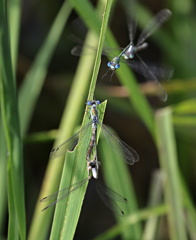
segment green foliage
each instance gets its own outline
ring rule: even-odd
[[[163,182],[164,182],[165,200],[168,206],[168,212],[169,228],[171,239],[187,239],[186,233],[183,216],[183,208],[182,193],[180,189],[180,181],[179,170],[177,164],[177,159],[175,141],[173,128],[171,114],[171,109],[167,108],[157,111],[157,126],[158,150],[160,157],[160,163],[164,173],[164,177]]]
[[[4,130],[6,145],[6,151],[4,151],[2,157],[2,162],[7,161],[7,178],[8,182],[7,186],[9,211],[10,218],[8,232],[8,239],[16,239],[20,236],[21,240],[26,238],[26,222],[25,217],[24,194],[23,167],[22,144],[22,140],[20,136],[20,129],[18,109],[17,103],[16,86],[14,74],[11,57],[10,39],[8,18],[7,13],[7,1],[1,1],[0,6],[0,73],[1,71],[0,80],[0,89],[2,121],[2,126],[1,126]]]
[[[84,197],[87,184],[85,184],[67,197],[64,201],[57,205],[55,212],[52,229],[50,239],[62,238],[65,239],[72,239],[75,233]],[[91,133],[91,129],[88,129],[88,133],[85,134],[82,138],[74,152],[68,153],[66,157],[62,175],[61,177],[60,190],[75,183],[79,182],[88,177],[86,169],[87,169],[86,164],[84,164],[86,157],[86,150],[88,147],[88,143],[90,139]],[[106,101],[99,106],[99,111],[104,112],[106,105]],[[100,123],[102,121],[100,117]],[[88,120],[84,122],[87,123]]]
[[[116,37],[123,41],[123,22],[123,17],[118,12],[119,8],[129,14],[134,0],[112,1],[99,0],[97,7],[92,6],[91,1],[83,0],[66,0],[59,9],[48,32],[34,58],[18,90],[16,81],[21,64],[19,49],[20,36],[22,3],[18,0],[1,0],[0,5],[0,101],[1,105],[0,134],[0,190],[0,239],[7,231],[7,239],[26,239],[26,229],[29,229],[28,240],[56,239],[74,239],[88,183],[83,185],[55,206],[41,212],[45,206],[40,200],[56,191],[67,187],[87,177],[86,151],[91,134],[91,129],[82,137],[74,151],[56,159],[50,158],[42,184],[34,188],[41,188],[35,208],[30,201],[35,194],[33,188],[24,195],[24,185],[31,188],[26,179],[29,177],[33,183],[37,184],[28,165],[30,157],[22,152],[23,144],[36,143],[43,146],[45,142],[55,139],[54,148],[70,137],[81,123],[82,128],[89,120],[89,112],[87,107],[85,113],[83,95],[89,99],[108,99],[108,107],[110,120],[116,125],[116,131],[123,136],[123,128],[126,133],[126,138],[132,140],[135,144],[135,148],[140,156],[140,161],[129,169],[123,162],[122,157],[114,153],[105,139],[101,137],[98,146],[99,160],[101,164],[100,169],[103,174],[106,185],[128,199],[126,204],[119,204],[125,213],[125,217],[115,216],[116,223],[111,227],[93,237],[97,239],[113,239],[119,235],[124,239],[159,239],[163,238],[174,239],[196,239],[195,231],[196,227],[196,212],[194,204],[195,190],[195,149],[196,105],[195,92],[196,88],[195,79],[196,71],[195,66],[196,38],[193,33],[196,26],[193,1],[167,2],[173,14],[172,18],[159,30],[152,37],[149,42],[160,48],[161,54],[175,69],[174,79],[162,84],[170,96],[164,106],[159,102],[155,101],[156,91],[151,85],[138,83],[130,68],[125,64],[121,64],[121,68],[116,71],[110,84],[110,72],[97,84],[101,70],[101,55],[104,47],[111,47],[117,55],[120,52]],[[70,67],[63,76],[63,81],[66,86],[70,86],[69,93],[65,104],[63,99],[64,108],[58,130],[51,130],[27,135],[34,118],[38,105],[42,110],[46,108],[55,115],[55,111],[47,100],[43,106],[40,102],[44,86],[51,87],[53,94],[58,88],[60,97],[59,74],[55,74],[55,83],[48,82],[45,86],[45,80],[50,73],[54,59],[58,59],[59,43],[63,42],[63,48],[70,52],[70,46],[64,38],[69,28],[69,17],[73,10],[77,13],[87,27],[88,32],[83,46],[97,46],[97,51],[88,54],[88,50],[84,47],[76,70],[73,71],[69,60],[61,65]],[[138,27],[142,28],[152,16],[149,9],[137,3]],[[107,100],[99,106],[99,122],[103,121]],[[151,154],[151,149],[156,149],[160,165],[157,173],[153,174],[157,162]],[[163,226],[160,222],[167,218],[167,230],[163,235]],[[145,93],[153,95],[152,104],[146,99]],[[109,86],[115,82],[115,75],[122,86]],[[42,168],[42,157],[38,161],[39,166],[34,168]],[[45,3],[39,3],[41,12],[47,8],[41,6]],[[45,122],[51,121],[48,116],[44,114]],[[63,96],[68,89],[63,86]],[[23,164],[23,158],[27,166],[24,171]],[[8,225],[6,221],[7,211],[9,216]],[[92,221],[96,220],[96,215],[91,216]],[[109,20],[114,28],[110,29]],[[59,103],[54,98],[55,106]],[[29,206],[33,216],[28,211]],[[31,222],[28,227],[25,222]],[[150,185],[146,184],[152,179]],[[83,122],[81,117],[84,113]],[[89,226],[92,222],[88,220]],[[22,141],[23,136],[26,141]]]
[[[107,141],[104,137],[100,142],[100,160],[102,164],[102,167],[107,185],[109,186],[117,192],[121,194],[122,196],[126,196],[127,202],[128,203],[119,205],[125,213],[125,215],[128,215],[134,213],[138,211],[138,208],[135,194],[131,177],[123,161],[123,157],[119,154],[116,154],[116,152],[112,150],[110,144],[108,144],[108,139]],[[125,240],[126,239],[141,239],[141,234],[142,234],[140,222],[128,228],[125,228],[121,230],[124,235]],[[117,219],[120,223],[124,221],[123,217],[116,216]],[[114,144],[112,148],[116,148],[120,147]]]

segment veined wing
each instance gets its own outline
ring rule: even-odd
[[[136,162],[139,161],[139,156],[136,151],[123,141],[109,131],[107,127],[103,124],[102,125],[102,131],[108,143],[113,151],[122,156],[124,160],[127,164],[132,165]]]
[[[114,191],[103,184],[101,181],[97,180],[96,188],[98,193],[100,197],[107,207],[109,207],[115,214],[120,216],[124,216],[124,213],[116,203],[116,201],[126,203],[127,201],[127,199],[123,197],[119,194]]]
[[[51,201],[53,202],[48,205],[48,206],[41,210],[43,211],[47,209],[52,206],[53,206],[59,202],[65,199],[68,195],[76,190],[84,184],[90,179],[88,178],[85,179],[79,182],[73,184],[68,187],[67,187],[52,194],[48,196],[41,199],[40,202],[46,202]]]
[[[146,64],[137,53],[136,55],[140,62],[128,61],[127,62],[131,67],[133,70],[142,75],[148,80],[154,81],[152,82],[157,86],[158,90],[158,95],[160,99],[164,102],[166,101],[168,96],[166,91],[162,86],[157,77],[160,77],[160,73],[162,75],[165,73],[162,71],[156,72],[156,67],[149,66],[149,68]],[[171,73],[172,75],[172,70]],[[170,77],[169,75],[168,77]],[[157,69],[158,71],[158,68]]]
[[[67,149],[68,150],[72,151],[74,149],[78,142],[79,137],[82,138],[85,134],[88,128],[91,126],[92,122],[91,120],[89,123],[88,123],[81,129],[75,134],[64,142],[60,144],[60,145],[53,149],[52,150],[50,154],[50,157],[58,157],[64,154],[66,154]]]
[[[129,13],[127,17],[128,26],[129,34],[130,43],[133,43],[134,41],[136,31],[137,27],[137,4],[136,0],[131,0],[130,3],[130,7],[127,8],[125,5],[125,9],[128,9]]]
[[[86,46],[80,45],[76,45],[73,49],[72,47],[71,53],[72,55],[77,56],[82,56],[80,55],[84,54],[84,49],[85,51],[85,55],[89,55],[93,53],[97,50],[96,47],[89,45],[84,45]],[[122,52],[123,48],[115,48],[105,47],[102,52],[102,56],[107,56],[105,57],[113,58],[114,56],[115,55],[111,53],[117,50]]]
[[[147,69],[145,69],[144,68],[143,62],[139,61],[141,60],[138,61],[134,59],[135,60],[127,60],[127,62],[131,67],[134,70],[138,73],[145,77],[146,76],[146,72],[148,68],[155,76],[156,76],[158,80],[163,80],[167,81],[167,80],[171,79],[172,76],[174,71],[172,67],[167,65],[157,65],[156,63],[150,62],[145,62]]]
[[[141,44],[152,34],[165,22],[169,19],[172,14],[172,12],[168,9],[164,9],[162,10],[156,14],[146,27],[144,29],[140,35],[137,43],[136,46],[139,46]]]
[[[96,48],[92,46],[88,45],[85,46],[85,47],[81,45],[76,45],[73,49],[72,47],[71,53],[72,55],[77,56],[82,56],[80,55],[84,54],[84,50],[85,51],[85,55],[89,55],[94,53],[96,50]]]

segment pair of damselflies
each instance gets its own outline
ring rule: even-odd
[[[97,155],[97,145],[96,134],[98,126],[102,128],[101,129],[103,134],[107,140],[108,144],[115,153],[120,154],[126,163],[131,165],[138,161],[139,157],[136,151],[119,138],[109,131],[107,127],[99,122],[98,112],[97,108],[101,101],[97,101],[88,101],[87,104],[90,108],[91,121],[84,126],[83,128],[70,138],[51,151],[51,157],[57,157],[66,154],[67,149],[73,149],[73,145],[78,141],[79,136],[83,137],[91,126],[91,136],[87,151],[86,157],[88,172],[88,178],[87,178],[48,196],[41,199],[41,202],[46,202],[50,201],[51,203],[46,207],[42,211],[52,206],[66,198],[69,194],[75,191],[91,179],[95,179],[97,183],[96,186],[97,191],[100,197],[109,208],[113,210],[115,214],[124,215],[124,213],[119,207],[115,201],[124,202],[128,201],[123,197],[111,189],[106,186],[98,179],[99,171],[99,163]],[[114,147],[118,145],[120,147]]]
[[[77,133],[72,137],[60,145],[56,148],[52,150],[51,155],[53,157],[57,157],[63,154],[65,154],[70,145],[72,145],[79,137],[84,135],[89,127],[92,126],[92,132],[91,137],[87,151],[86,158],[88,165],[88,178],[85,179],[59,191],[49,196],[42,199],[42,202],[48,201],[52,201],[44,210],[64,199],[71,193],[76,190],[84,184],[91,179],[97,179],[97,191],[100,197],[108,207],[112,209],[116,213],[120,215],[124,215],[124,212],[120,209],[116,203],[116,201],[126,202],[126,199],[121,196],[106,186],[98,180],[99,166],[99,162],[97,157],[96,140],[97,126],[101,127],[103,133],[110,145],[112,150],[120,149],[120,153],[125,161],[127,163],[131,165],[139,160],[139,157],[135,150],[133,149],[124,142],[117,137],[112,134],[104,125],[99,123],[97,107],[100,103],[99,101],[88,101],[87,105],[91,106],[90,115],[91,113],[91,122],[86,125]],[[118,56],[113,58],[108,64],[108,69],[114,71],[120,68],[120,62],[125,62],[129,64],[135,71],[141,74],[148,79],[152,80],[158,87],[159,91],[159,95],[162,100],[165,101],[167,100],[167,94],[165,90],[161,85],[158,80],[158,73],[157,68],[147,66],[138,54],[138,52],[147,48],[148,44],[146,41],[149,36],[161,26],[164,22],[168,20],[171,15],[171,11],[167,9],[163,9],[158,13],[144,29],[140,35],[136,44],[134,44],[135,29],[132,24],[129,24],[129,34],[130,42],[121,52]],[[75,47],[72,51],[72,55],[80,55],[81,51],[81,48]],[[114,148],[112,143],[118,144],[121,148]],[[139,61],[139,62],[132,61],[136,55]]]

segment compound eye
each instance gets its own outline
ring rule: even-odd
[[[115,67],[116,69],[120,68],[120,64],[116,64]]]
[[[108,62],[107,65],[109,67],[111,67],[111,62]]]
[[[97,106],[98,105],[101,103],[98,99],[96,102]]]
[[[91,101],[89,101],[85,104],[87,105],[91,105]]]

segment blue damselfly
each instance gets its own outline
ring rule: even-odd
[[[92,133],[90,142],[89,146],[87,150],[87,155],[86,160],[89,161],[89,156],[90,156],[94,146],[97,144],[96,139],[96,135],[97,127],[100,127],[102,132],[108,143],[108,146],[114,151],[118,154],[121,155],[124,160],[127,164],[131,165],[138,161],[139,157],[136,151],[127,144],[112,133],[111,132],[104,124],[99,123],[98,112],[97,106],[101,103],[97,100],[92,100],[94,101],[88,101],[86,105],[90,106],[91,121],[88,123],[79,131],[70,138],[55,148],[51,151],[51,157],[56,157],[60,156],[64,154],[65,155],[67,150],[73,150],[74,146],[77,144],[79,137],[82,138],[90,127],[92,128]]]

